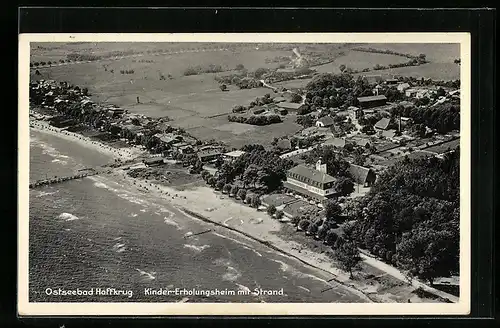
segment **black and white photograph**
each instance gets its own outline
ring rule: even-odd
[[[470,39],[466,33],[364,34],[321,34],[214,34],[164,35],[54,34],[20,35],[19,190],[23,194],[19,220],[19,307],[28,314],[279,314],[467,314],[470,306],[469,202],[470,110]]]

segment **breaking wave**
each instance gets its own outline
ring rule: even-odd
[[[185,244],[184,247],[195,251],[197,252],[201,252],[205,249],[210,247],[210,245],[205,245],[199,246],[187,244]]]
[[[79,220],[80,219],[76,216],[69,213],[63,213],[59,215],[58,218],[67,221]]]

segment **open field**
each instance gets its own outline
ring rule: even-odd
[[[368,45],[364,44],[359,46],[363,48],[370,48],[384,50],[390,50],[398,52],[417,56],[420,54],[425,54],[428,60],[434,63],[453,63],[453,60],[460,57],[460,44],[443,44],[421,43],[378,43],[376,44],[370,44]]]
[[[391,78],[394,76],[405,76],[418,78],[422,78],[437,80],[453,80],[460,79],[460,66],[456,64],[452,63],[430,63],[417,66],[412,66],[388,69],[384,70],[373,71],[371,74],[376,74],[386,78]],[[362,75],[361,73],[355,75]]]
[[[372,69],[377,64],[384,66],[391,64],[398,64],[408,62],[409,59],[404,57],[393,55],[374,53],[355,51],[346,51],[345,56],[338,57],[334,62],[323,65],[314,67],[320,73],[334,73],[339,74],[340,72],[339,66],[344,65],[349,68],[360,71],[366,68]]]
[[[235,105],[247,105],[257,97],[273,92],[266,88],[245,89],[241,90],[231,87],[225,92],[220,90],[218,82],[214,80],[215,75],[228,73],[208,73],[184,77],[183,72],[189,66],[214,64],[233,68],[239,63],[250,69],[275,66],[279,63],[265,64],[266,59],[290,53],[282,51],[253,50],[244,52],[218,51],[203,53],[188,53],[156,56],[147,54],[140,57],[132,57],[113,60],[57,66],[39,69],[41,76],[32,75],[31,79],[53,79],[57,81],[67,81],[75,85],[88,88],[92,99],[97,102],[115,104],[134,113],[144,114],[153,117],[170,117],[174,126],[181,127],[201,139],[214,139],[224,141],[234,148],[253,142],[270,143],[274,138],[298,131],[301,127],[296,124],[294,118],[285,118],[284,122],[269,126],[255,126],[228,122],[227,116]],[[121,74],[119,70],[134,70],[133,74]],[[160,73],[167,78],[160,81]],[[139,96],[140,103],[136,103]],[[173,77],[168,78],[168,73]]]

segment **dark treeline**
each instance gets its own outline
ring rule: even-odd
[[[412,129],[417,132],[421,131],[421,132],[425,133],[425,125],[443,134],[451,131],[460,129],[460,106],[458,103],[450,102],[445,102],[434,106],[418,107],[408,107],[398,106],[393,109],[392,117],[396,117],[400,115],[406,117],[410,117],[413,121]]]
[[[350,235],[360,247],[368,250],[377,256],[407,272],[409,277],[417,276],[432,283],[435,278],[457,273],[459,261],[459,166],[460,156],[458,147],[454,152],[446,154],[444,160],[433,157],[411,160],[407,158],[397,163],[379,176],[375,184],[366,196],[349,204],[347,211],[350,216],[356,220]]]

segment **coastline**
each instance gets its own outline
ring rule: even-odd
[[[95,150],[111,157],[115,159],[124,161],[131,160],[145,153],[145,151],[136,147],[118,148],[113,147],[102,142],[96,141],[77,133],[68,131],[61,128],[51,126],[48,122],[39,120],[30,120],[30,129],[36,130],[38,132],[49,134],[69,141],[77,143],[81,146]]]
[[[330,280],[342,285],[369,302],[396,302],[402,298],[409,299],[408,294],[413,302],[424,302],[425,300],[412,293],[415,288],[415,284],[402,287],[405,293],[403,297],[385,292],[379,293],[379,287],[384,287],[370,281],[358,280],[349,278],[349,274],[335,267],[332,259],[325,255],[306,248],[302,244],[279,237],[276,233],[281,230],[283,224],[271,218],[266,213],[241,204],[228,197],[217,192],[208,187],[203,186],[185,190],[178,190],[173,187],[162,186],[152,181],[129,177],[126,170],[119,169],[107,176],[120,180],[139,191],[146,191],[151,197],[167,199],[173,207],[191,219],[205,221],[238,233],[267,246],[275,251],[299,261],[308,266],[321,271],[331,276]],[[118,149],[75,133],[56,128],[43,121],[30,121],[30,128],[78,143],[80,145],[106,154],[113,158],[123,160],[130,160],[146,152],[135,147]]]

